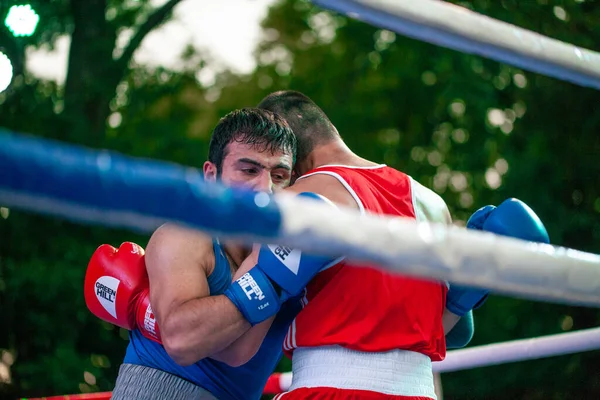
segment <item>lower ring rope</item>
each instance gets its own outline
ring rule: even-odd
[[[479,367],[484,367],[508,363],[576,353],[600,349],[600,327],[578,331],[534,338],[517,340],[450,351],[443,361],[433,363],[433,371],[439,373],[454,372]],[[292,380],[292,372],[272,374],[267,383],[264,394],[275,394],[288,390]]]
[[[483,367],[542,358],[576,353],[600,349],[600,327],[578,331],[528,339],[524,339],[473,347],[473,348],[449,351],[444,361],[433,363],[433,371],[439,373],[454,372],[479,367]],[[267,382],[263,394],[276,394],[288,390],[292,381],[292,372],[273,373]],[[60,396],[43,398],[49,400],[53,399],[76,400],[110,399],[110,391],[100,393]],[[41,399],[29,399],[33,400],[43,400]]]

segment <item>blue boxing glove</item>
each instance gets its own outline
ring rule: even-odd
[[[253,325],[257,324],[275,315],[286,300],[299,294],[313,277],[322,269],[341,261],[343,257],[335,258],[324,256],[309,255],[299,250],[279,245],[262,245],[259,254],[257,264],[247,273],[234,282],[224,293],[236,306],[247,320]],[[298,195],[324,201],[322,197],[313,193],[304,192]]]
[[[502,203],[497,208],[490,205],[484,207],[475,212],[469,219],[467,223],[467,228],[481,230],[501,235],[533,242],[548,243],[550,242],[548,234],[541,220],[527,204],[517,199],[509,198]]]
[[[497,207],[489,205],[477,210],[469,219],[467,223],[467,229],[475,229],[524,240],[535,242],[549,243],[549,236],[542,222],[532,209],[525,203],[517,199],[507,199]],[[449,290],[447,294],[446,308],[451,312],[462,317],[471,310],[480,307],[485,301],[489,293],[487,289],[473,288],[450,284]]]

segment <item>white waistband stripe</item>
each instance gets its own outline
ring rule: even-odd
[[[367,353],[346,349],[339,346],[327,346],[318,348],[297,348],[293,354],[293,377],[290,389],[317,387],[330,387],[342,389],[364,390],[399,396],[419,396],[436,399],[434,388],[432,365],[430,358],[422,354],[408,351],[396,350],[383,353]]]

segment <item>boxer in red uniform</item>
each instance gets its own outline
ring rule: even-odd
[[[388,273],[376,268],[359,267],[346,263],[340,263],[318,273],[307,286],[304,308],[292,324],[283,346],[286,353],[292,356],[293,380],[289,393],[278,396],[285,399],[435,399],[432,363],[443,359],[445,355],[444,327],[442,323],[447,287],[443,282],[421,280]],[[377,214],[408,217],[422,221],[450,223],[450,216],[446,205],[440,197],[405,174],[386,166],[363,159],[350,151],[324,113],[308,97],[296,92],[278,92],[267,97],[258,106],[282,114],[297,136],[298,144],[296,171],[300,177],[289,190],[296,192],[315,192],[340,205]]]
[[[445,355],[444,325],[449,331],[454,322],[481,304],[488,294],[485,290],[452,285],[432,280],[417,279],[389,273],[366,265],[359,266],[348,262],[329,263],[322,261],[320,267],[315,258],[291,248],[270,245],[261,247],[256,262],[243,262],[239,271],[255,284],[263,299],[252,306],[240,303],[237,285],[233,284],[230,298],[253,325],[259,322],[276,309],[278,295],[284,299],[305,285],[304,308],[291,325],[283,348],[292,358],[293,379],[289,392],[277,396],[284,400],[309,399],[388,399],[405,400],[436,399],[431,362],[442,360]],[[451,223],[447,207],[441,198],[402,172],[366,160],[356,155],[345,145],[336,129],[319,107],[307,97],[297,92],[286,91],[270,94],[258,106],[284,116],[296,135],[298,143],[296,173],[300,177],[289,190],[296,193],[310,193],[317,198],[364,212],[411,218],[420,221]],[[547,234],[537,216],[522,202],[510,199],[497,207],[487,206],[477,211],[469,221],[469,227],[532,240],[547,241]],[[294,251],[300,261],[292,271],[287,258]],[[265,313],[261,317],[255,310]]]

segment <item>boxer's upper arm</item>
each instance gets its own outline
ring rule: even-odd
[[[445,202],[439,195],[415,181],[412,182],[413,193],[415,209],[417,216],[417,220],[452,225],[452,219],[448,208]],[[472,315],[468,318],[463,318],[451,312],[446,308],[443,309],[442,322],[445,336],[457,328],[457,331],[451,336],[447,336],[447,344],[455,348],[464,347],[470,340],[473,335],[474,327],[472,319]]]
[[[150,283],[150,298],[153,310],[159,325],[165,327],[165,321],[170,312],[189,300],[209,296],[210,292],[207,281],[207,277],[214,265],[214,253],[212,247],[212,239],[203,233],[173,225],[165,224],[155,231],[148,244],[145,257]]]
[[[413,197],[413,203],[415,210],[417,221],[422,222],[426,222],[443,223],[447,225],[451,225],[452,221],[447,205],[443,199],[438,194],[411,178],[411,185]]]
[[[334,177],[326,174],[316,174],[297,180],[294,184],[285,190],[292,193],[311,192],[316,193],[324,197],[338,205],[359,209],[358,205],[348,190]]]

